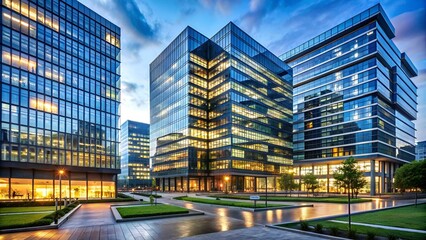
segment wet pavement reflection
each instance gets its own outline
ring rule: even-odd
[[[204,234],[248,228],[260,236],[272,234],[273,230],[265,230],[264,225],[296,221],[334,215],[346,214],[348,204],[314,203],[314,207],[308,207],[289,209],[281,209],[256,212],[239,208],[187,202],[173,199],[173,197],[185,195],[164,193],[162,197],[157,202],[176,205],[205,212],[205,215],[199,216],[139,221],[120,223],[115,223],[109,208],[112,203],[86,204],[76,212],[74,216],[58,230],[47,230],[0,235],[0,240],[5,239],[123,239],[174,239]],[[352,204],[352,212],[356,212],[415,203],[414,200],[386,200],[376,199],[371,202]],[[296,203],[282,202],[282,204],[290,205],[311,204],[309,203]],[[288,239],[292,239],[290,232],[282,231],[283,236],[287,235]],[[212,235],[207,235],[205,239],[217,239]],[[242,232],[238,230],[240,236],[251,236]],[[233,233],[227,232],[222,237]],[[147,201],[148,199],[136,196]]]

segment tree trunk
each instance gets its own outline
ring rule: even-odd
[[[349,227],[349,231],[351,231],[351,207],[350,196],[350,192],[348,189],[348,222],[349,226],[347,227]]]
[[[417,197],[419,196],[417,194],[418,192],[416,188],[415,195],[415,206],[417,209]]]

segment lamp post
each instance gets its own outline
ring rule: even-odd
[[[61,201],[62,199],[62,195],[61,186],[62,186],[61,181],[62,174],[64,173],[64,170],[59,170],[59,192],[60,190],[59,196],[60,210],[62,205]]]
[[[229,176],[225,176],[224,178],[225,182],[225,192],[227,195],[228,192],[227,183],[229,179]]]

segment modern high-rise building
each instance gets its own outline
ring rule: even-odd
[[[299,179],[305,174],[311,172],[318,176],[320,184],[320,191],[335,192],[341,190],[334,183],[332,174],[345,158],[352,156],[358,161],[358,166],[362,169],[369,184],[361,191],[373,194],[393,191],[392,180],[396,168],[415,159],[414,145],[415,135],[414,121],[417,114],[417,88],[410,78],[417,76],[417,71],[406,54],[399,51],[391,39],[395,37],[395,30],[380,4],[372,7],[285,53],[281,57],[293,70],[294,98],[293,102],[294,124],[294,170]]]
[[[121,173],[118,176],[118,188],[142,188],[151,186],[150,169],[149,144],[149,124],[129,120],[121,125],[120,138]]]
[[[178,191],[207,191],[211,190],[234,191],[244,191],[265,190],[267,181],[268,188],[272,189],[276,187],[275,177],[292,164],[292,84],[291,69],[278,58],[231,22],[209,39],[188,26],[150,65],[150,107],[151,111],[150,150],[153,167],[152,173],[163,190]]]
[[[2,57],[1,63],[2,79],[0,84],[1,92],[1,122],[0,199],[52,199],[56,197],[73,197],[81,199],[102,198],[111,198],[116,196],[116,177],[120,170],[118,151],[118,135],[120,92],[120,28],[113,24],[75,0],[64,1],[60,0],[44,1],[2,0],[1,47]]]
[[[418,142],[416,146],[416,160],[425,160],[426,158],[426,141],[421,141],[423,142]]]

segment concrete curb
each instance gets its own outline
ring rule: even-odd
[[[58,224],[57,223],[56,228],[58,228],[64,224],[78,209],[83,205],[81,204],[80,204],[77,206],[69,212],[63,216],[63,217],[59,219]]]
[[[345,240],[348,238],[343,238],[329,235],[316,233],[312,232],[299,230],[297,229],[282,227],[280,227],[272,225],[265,225],[265,227],[282,230],[293,232],[297,233],[311,236],[320,237],[326,239],[341,240]]]
[[[50,225],[38,226],[32,227],[16,228],[10,229],[6,229],[0,230],[0,234],[11,233],[22,232],[33,231],[42,230],[57,229],[65,223],[74,213],[76,211],[83,205],[81,204],[80,204],[77,206],[58,220],[58,224],[51,223]]]
[[[110,208],[114,217],[114,218],[117,223],[119,222],[138,221],[148,220],[159,219],[172,218],[176,217],[180,217],[195,216],[203,215],[206,213],[196,210],[188,209],[189,213],[175,214],[162,215],[154,216],[143,217],[129,218],[123,219],[117,210],[115,206],[111,206]]]
[[[190,203],[201,204],[213,206],[229,208],[241,209],[242,210],[256,212],[272,210],[283,209],[289,209],[305,207],[311,207],[315,206],[313,204],[301,205],[286,206],[282,206],[263,208],[250,208],[234,206],[223,205],[207,203],[195,202],[184,200],[180,200],[178,201],[182,201]],[[178,200],[176,199],[172,198],[174,200]],[[237,202],[239,201],[234,201]]]
[[[248,208],[244,210],[250,210],[254,212],[265,211],[269,210],[286,209],[290,209],[306,207],[314,207],[314,205],[312,204],[308,204],[304,205],[299,205],[287,206],[277,207],[261,208]]]

